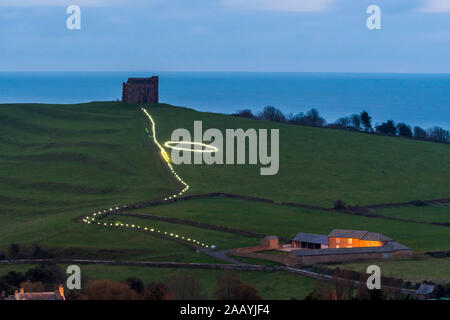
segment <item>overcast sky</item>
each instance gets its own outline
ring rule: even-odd
[[[371,72],[450,73],[450,0],[187,0],[0,0],[0,71],[251,71],[348,72]],[[368,30],[366,26],[367,7],[373,3],[381,7],[382,30]],[[67,30],[66,25],[68,4],[75,4],[81,7],[82,19],[81,30]]]

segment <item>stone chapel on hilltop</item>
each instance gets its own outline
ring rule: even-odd
[[[123,103],[135,103],[133,104],[142,103],[159,103],[159,76],[154,76],[150,78],[129,78],[128,81],[123,83],[122,100]]]

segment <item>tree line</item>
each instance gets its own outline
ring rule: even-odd
[[[280,122],[297,125],[302,125],[318,127],[325,127],[374,134],[405,137],[421,140],[450,143],[450,131],[438,126],[427,129],[417,126],[413,127],[403,122],[396,123],[394,120],[388,120],[384,122],[373,125],[371,116],[365,110],[360,113],[342,117],[330,124],[322,117],[317,109],[313,108],[305,113],[301,112],[297,114],[290,113],[286,115],[280,110],[272,106],[266,106],[262,111],[255,114],[249,109],[241,109],[232,115],[252,119]]]
[[[390,277],[382,277],[381,283],[383,284],[381,289],[368,290],[366,282],[369,275],[351,270],[345,270],[338,267],[333,270],[328,269],[325,267],[314,266],[315,271],[319,270],[323,273],[331,275],[332,277],[331,281],[320,280],[316,281],[313,291],[304,299],[309,300],[408,300],[415,299],[415,295],[406,294],[402,292],[402,288],[416,290],[420,287],[421,283],[415,283],[414,285],[408,281],[404,282],[403,280]],[[429,281],[423,281],[422,284],[434,284],[436,288],[433,294],[434,299],[447,299],[450,295],[450,283],[444,284],[435,284]],[[359,285],[355,287],[354,281],[358,281]]]
[[[24,273],[21,272],[11,271],[0,277],[0,296],[6,296],[14,294],[15,290],[19,290],[20,288],[24,288],[25,292],[36,292],[53,291],[60,284],[64,284],[67,275],[54,263],[44,263],[32,268],[31,268]]]
[[[70,300],[204,300],[209,298],[204,290],[201,281],[181,271],[170,275],[167,280],[145,284],[139,277],[131,277],[123,281],[113,281],[105,279],[91,280],[82,275],[82,290],[65,290],[65,297]],[[53,263],[43,263],[24,272],[11,271],[0,277],[0,300],[22,288],[27,292],[36,292],[53,291],[60,285],[64,285],[67,276],[59,266]],[[216,278],[216,287],[212,297],[219,300],[261,300],[257,288],[241,281],[237,271],[225,270]]]
[[[130,277],[122,281],[113,281],[105,279],[92,280],[82,275],[82,290],[65,290],[65,297],[69,300],[204,300],[209,298],[202,286],[202,282],[183,271],[177,271],[166,279],[156,282],[151,282],[146,285],[139,277]],[[316,280],[313,290],[303,299],[310,300],[359,300],[414,299],[414,297],[402,293],[400,288],[417,289],[421,283],[413,283],[389,277],[382,277],[383,290],[368,290],[366,284],[367,274],[349,270],[329,269],[325,267],[314,266],[309,268],[313,271],[331,275],[332,281]],[[61,268],[54,263],[43,263],[24,272],[11,271],[0,277],[0,300],[15,293],[13,292],[23,287],[25,292],[35,292],[54,291],[59,285],[64,284],[67,276]],[[262,300],[257,288],[253,286],[242,282],[237,272],[232,270],[224,270],[216,279],[215,290],[211,297],[220,300]],[[450,297],[450,283],[436,285],[435,299]],[[360,285],[355,287],[352,281],[359,281]],[[423,283],[430,284],[434,283],[424,281]],[[293,297],[296,301],[299,298]]]
[[[166,280],[158,282],[150,283],[145,286],[142,280],[137,277],[128,278],[122,282],[116,282],[108,280],[95,280],[88,282],[84,290],[71,298],[73,299],[90,300],[203,300],[208,299],[207,295],[198,279],[180,271],[172,275]],[[241,281],[236,271],[227,270],[222,272],[216,281],[216,288],[213,294],[214,298],[220,300],[261,300],[257,289],[254,287]]]

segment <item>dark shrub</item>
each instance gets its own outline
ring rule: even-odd
[[[149,284],[142,294],[142,299],[145,300],[168,300],[172,298],[173,298],[173,294],[171,294],[166,286],[162,283],[152,283],[154,284]]]
[[[201,282],[197,279],[180,271],[173,276],[166,282],[167,287],[173,295],[175,300],[201,300],[206,298],[203,292]]]
[[[303,112],[299,112],[301,113],[295,114],[297,115],[289,114],[287,119],[289,123],[299,125],[306,125],[307,123],[305,119],[305,116]]]
[[[412,137],[413,134],[410,126],[404,123],[399,123],[397,126],[397,128],[399,136],[410,137]]]
[[[137,300],[138,296],[136,292],[129,288],[128,285],[122,282],[115,282],[108,280],[104,280],[100,279],[98,280],[94,280],[89,282],[84,290],[85,298],[88,300]]]
[[[389,120],[377,126],[376,127],[376,133],[380,134],[389,135],[394,135],[394,137],[397,133],[397,128],[394,121],[393,120]]]
[[[339,210],[345,209],[347,206],[347,204],[342,200],[336,200],[334,203],[334,209]]]
[[[279,122],[286,122],[286,118],[284,114],[278,109],[272,106],[268,106],[263,109],[263,111],[258,115],[259,119],[263,120]]]
[[[435,297],[438,299],[445,297],[446,297],[446,289],[441,284],[437,285],[437,286],[435,290]]]
[[[239,110],[233,115],[236,116],[247,118],[253,119],[257,117],[252,113],[253,112],[249,109],[241,109],[243,110]]]
[[[140,279],[136,277],[131,277],[126,279],[126,283],[128,284],[130,288],[138,293],[141,293],[144,289],[144,285],[141,279]]]
[[[450,140],[450,132],[440,127],[435,127],[431,129],[429,129],[429,136],[433,141],[440,142],[449,142]]]
[[[237,300],[262,300],[262,299],[259,295],[257,288],[253,286],[246,284],[242,283],[238,288],[237,293],[237,297],[236,295]]]
[[[338,119],[334,124],[336,128],[346,128],[350,126],[351,124],[351,119],[348,117],[342,117]],[[329,127],[331,126],[330,124]]]
[[[20,246],[17,244],[11,244],[9,247],[8,251],[8,255],[9,259],[14,259],[19,257],[20,251]]]
[[[354,128],[359,131],[360,129],[361,131],[361,118],[360,114],[354,114],[350,116],[351,123]]]
[[[325,126],[326,124],[326,120],[322,117],[320,115],[318,110],[317,109],[313,108],[306,113],[305,118],[306,124],[308,125],[320,127],[321,126]]]
[[[59,266],[53,263],[46,263],[30,269],[26,272],[25,277],[32,282],[40,282],[44,284],[46,288],[51,289],[55,285],[63,283],[66,279],[66,274],[61,270]]]
[[[49,283],[53,283],[53,277],[52,273],[48,270],[42,269],[38,267],[35,267],[37,268],[29,269],[26,273],[26,277],[32,282],[40,282],[48,284]]]
[[[1,299],[1,293],[4,292],[5,292],[6,295],[11,294],[18,288],[14,286],[11,286],[3,277],[1,278],[0,279],[0,301]]]
[[[414,138],[418,139],[423,140],[427,139],[427,132],[422,128],[417,126],[415,127],[414,128]]]
[[[324,126],[327,124],[325,119],[324,118],[320,116],[319,111],[314,108],[310,110],[305,114],[303,113],[298,113],[297,115],[293,116],[289,116],[289,122],[293,124],[313,126],[322,127],[320,126]],[[345,118],[341,118],[336,122],[336,126],[339,127],[343,127],[341,126],[347,124],[347,119]]]
[[[362,111],[360,115],[361,121],[365,132],[371,132],[373,131],[372,126],[372,121],[371,123],[372,118],[371,117],[368,113],[367,111]]]
[[[27,280],[27,277],[22,273],[18,273],[14,271],[10,271],[8,274],[2,277],[3,281],[11,286],[18,288],[20,284],[21,283]]]
[[[256,288],[241,282],[238,275],[237,271],[225,270],[218,278],[216,284],[216,290],[213,296],[220,300],[260,300],[261,298]]]
[[[47,251],[43,249],[37,244],[36,243],[33,247],[33,251],[31,255],[31,258],[36,259],[47,259],[52,258],[51,254]]]
[[[426,206],[428,205],[425,201],[419,200],[415,200],[417,201],[412,201],[411,204],[415,206]]]

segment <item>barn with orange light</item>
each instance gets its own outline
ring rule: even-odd
[[[328,248],[348,248],[371,247],[380,247],[384,245],[389,241],[392,241],[392,239],[382,234],[378,233],[358,230],[334,229],[328,236]]]
[[[410,257],[412,254],[412,249],[397,242],[383,234],[361,230],[334,229],[328,236],[300,233],[292,241],[291,245],[282,248],[291,251],[286,258],[286,264],[293,266],[298,265],[311,265],[321,263],[340,262],[358,260],[399,258]],[[328,244],[325,243],[328,238]],[[319,243],[316,239],[320,239]]]

